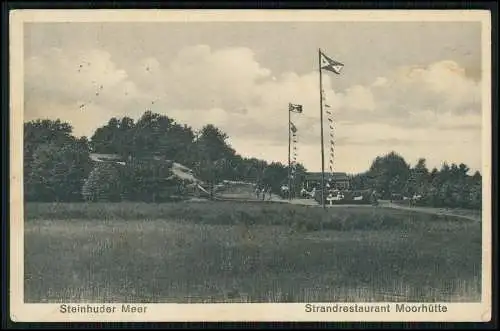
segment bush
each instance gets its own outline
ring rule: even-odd
[[[116,164],[99,163],[92,171],[82,187],[82,195],[86,201],[105,201],[116,202],[121,200],[122,194],[122,190],[120,170]]]
[[[77,141],[68,141],[64,145],[50,144],[41,144],[34,151],[30,165],[30,170],[25,180],[25,193],[27,201],[82,201],[81,187],[90,170],[90,162],[87,151],[85,149],[85,142]]]

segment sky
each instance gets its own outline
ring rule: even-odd
[[[297,160],[310,171],[321,171],[318,47],[328,56],[345,64],[340,76],[324,70],[322,75],[325,101],[333,112],[335,149],[334,170],[355,173],[366,171],[375,157],[396,151],[414,166],[420,156],[426,158],[428,167],[440,167],[443,162],[465,163],[473,170],[481,170],[481,24],[474,22],[190,22],[24,23],[24,121],[42,118],[59,119],[71,123],[75,135],[91,137],[95,129],[105,124],[110,118],[127,116],[137,119],[147,110],[166,115],[197,130],[206,124],[214,124],[229,135],[229,143],[241,155],[288,163],[288,102],[303,105],[303,114],[292,114],[292,120],[298,130]],[[329,148],[329,127],[325,117],[325,149]],[[329,158],[325,152],[325,170]]]

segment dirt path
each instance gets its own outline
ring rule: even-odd
[[[451,216],[455,217],[462,218],[474,221],[481,221],[481,215],[478,211],[477,214],[473,211],[448,209],[446,208],[421,207],[411,207],[399,205],[388,201],[383,201],[379,203],[380,208],[381,207],[408,210],[415,211],[423,213],[438,215],[442,215]]]
[[[436,215],[444,215],[467,219],[474,221],[481,221],[481,213],[473,211],[456,209],[437,208],[429,207],[412,207],[404,206],[386,201],[379,201],[379,207],[414,211],[424,213]],[[288,203],[296,205],[301,205],[315,207],[321,207],[321,205],[316,201],[312,199],[294,199],[290,200],[282,199],[275,195],[269,200],[266,197],[266,200],[254,199],[235,195],[233,196],[220,197],[216,200],[224,200],[254,202],[268,202]],[[339,204],[337,205],[327,205],[327,208],[353,206],[371,208],[371,205],[349,205]]]

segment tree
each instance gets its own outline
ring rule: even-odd
[[[282,183],[287,180],[288,174],[288,169],[282,163],[278,162],[272,162],[271,164],[267,165],[263,172],[262,177],[262,181],[263,185],[271,187],[272,192],[280,192],[280,188]]]
[[[375,159],[370,167],[368,176],[373,178],[373,184],[375,189],[382,194],[382,198],[389,198],[391,193],[402,193],[409,177],[409,166],[404,159],[404,158],[394,152],[390,152],[389,154]]]
[[[97,129],[91,140],[93,152],[104,153],[118,154],[124,157],[147,158],[154,156],[159,156],[165,159],[175,160],[189,166],[193,163],[193,146],[194,134],[190,127],[178,124],[172,119],[167,116],[156,113],[147,110],[136,123],[131,119],[127,117],[120,119],[113,118],[104,126]]]
[[[226,141],[228,139],[228,135],[210,123],[201,129],[195,141],[195,146],[193,149],[197,156],[197,162],[195,162],[194,169],[196,175],[209,184],[209,189],[212,195],[215,184],[225,177],[231,177],[229,162],[235,155],[235,152]]]
[[[119,123],[118,131],[116,129],[117,149],[116,147],[117,153],[124,157],[128,157],[133,154],[134,148],[133,144],[135,131],[135,124],[132,118],[127,117],[123,117]]]
[[[120,120],[114,117],[112,117],[105,126],[97,129],[94,134],[91,138],[91,143],[90,145],[93,152],[107,154],[122,154],[123,152],[120,142],[124,139],[120,136],[124,133],[119,129]]]
[[[124,200],[154,202],[170,201],[172,195],[176,194],[179,184],[175,178],[172,179],[171,162],[166,162],[162,160],[146,159],[134,159],[122,168],[121,178],[122,177],[121,195]]]
[[[70,124],[62,122],[59,120],[38,119],[38,120],[31,121],[24,123],[24,131],[23,129],[24,136],[23,140],[24,148],[24,177],[26,181],[30,173],[35,150],[43,144],[54,144],[54,146],[61,146],[72,140],[72,128]]]
[[[90,161],[87,142],[84,138],[65,143],[60,147],[56,142],[40,145],[34,152],[31,165],[31,169],[26,182],[26,195],[28,200],[37,201],[77,201],[81,200],[81,187],[90,170]]]
[[[215,160],[224,159],[235,155],[235,151],[231,148],[229,144],[227,143],[228,135],[212,124],[207,124],[209,125],[204,126],[199,133],[195,143],[198,148],[199,155],[201,155],[208,159]]]
[[[473,181],[477,183],[481,183],[482,179],[482,177],[479,171],[476,171],[472,177]]]
[[[428,188],[429,178],[429,171],[426,165],[426,158],[420,158],[415,166],[410,170],[410,174],[408,178],[405,192],[408,196],[412,196],[416,194],[422,195],[426,192]]]

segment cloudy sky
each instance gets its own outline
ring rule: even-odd
[[[336,147],[335,165],[336,171],[357,172],[366,170],[374,158],[394,150],[413,165],[419,157],[426,157],[429,167],[440,166],[442,162],[464,162],[474,170],[481,168],[481,24],[472,22],[246,22],[241,23],[207,22],[183,22],[117,23],[28,23],[24,25],[25,121],[40,118],[59,118],[72,124],[76,135],[91,136],[96,128],[103,125],[112,117],[128,116],[136,119],[147,109],[167,115],[196,129],[208,123],[217,125],[231,136],[229,142],[240,154],[278,161],[287,162],[287,106],[290,102],[304,105],[304,114],[292,116],[298,131],[298,159],[311,171],[321,170],[319,104],[318,47],[322,48],[327,55],[345,64],[341,76],[324,71],[323,81],[327,102],[334,110]],[[328,133],[328,125],[325,125],[325,143]]]

